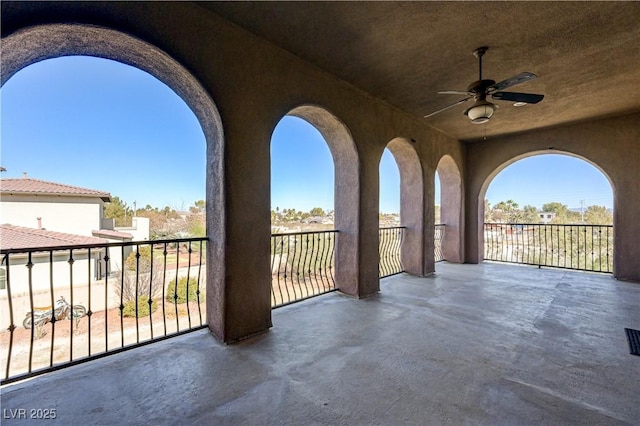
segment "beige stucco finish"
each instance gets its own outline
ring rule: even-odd
[[[628,117],[517,136],[469,146],[433,128],[426,123],[282,49],[193,4],[144,2],[46,3],[3,4],[3,33],[2,82],[27,64],[65,54],[84,54],[108,57],[143,68],[176,90],[193,110],[202,125],[207,141],[207,224],[210,241],[207,264],[217,266],[207,269],[207,318],[211,331],[222,341],[232,342],[264,331],[271,327],[269,242],[270,234],[270,139],[276,125],[285,114],[301,115],[323,131],[330,145],[336,166],[336,226],[340,232],[336,275],[340,289],[353,297],[367,297],[379,291],[378,252],[379,161],[386,145],[393,140],[410,141],[420,165],[400,172],[412,182],[422,181],[422,193],[403,196],[403,209],[411,212],[412,240],[411,271],[422,276],[433,272],[434,174],[442,157],[446,155],[460,169],[460,199],[455,202],[466,212],[457,227],[465,238],[456,242],[460,261],[478,261],[477,200],[487,176],[515,155],[553,145],[558,149],[583,153],[606,170],[616,187],[616,223],[618,227],[616,273],[620,278],[640,280],[639,252],[640,226],[637,221],[638,191],[638,116]],[[73,24],[46,28],[41,24]]]
[[[466,259],[470,262],[476,262],[482,259],[482,223],[484,204],[484,195],[492,178],[511,163],[527,156],[548,153],[564,153],[582,158],[600,169],[610,181],[614,196],[614,227],[615,231],[614,276],[625,280],[640,281],[640,222],[638,218],[640,211],[640,113],[625,116],[582,123],[516,136],[500,138],[469,145],[468,149],[466,197],[468,201],[466,212]]]

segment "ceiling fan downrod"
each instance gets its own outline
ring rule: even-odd
[[[483,46],[478,48],[472,53],[479,59],[479,78],[478,80],[482,81],[482,57],[486,52],[489,48],[487,46]]]

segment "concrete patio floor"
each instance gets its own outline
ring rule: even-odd
[[[380,295],[359,301],[334,293],[275,310],[272,331],[229,347],[216,342],[205,330],[192,333],[52,373],[2,388],[2,424],[25,424],[25,419],[10,419],[21,408],[29,419],[32,409],[55,409],[57,424],[246,424],[424,425],[451,424],[523,425],[558,424],[638,424],[640,420],[640,357],[629,354],[624,327],[640,329],[640,284],[621,282],[605,275],[497,264],[461,265],[438,263],[436,275],[426,278],[399,275],[382,280]]]

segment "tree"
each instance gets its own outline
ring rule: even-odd
[[[547,203],[542,206],[542,210],[545,212],[549,212],[554,213],[558,216],[566,216],[568,211],[568,207],[565,205],[559,202],[549,202],[551,203]]]
[[[189,234],[193,237],[202,237],[206,236],[206,223],[204,214],[192,214],[187,219],[188,230]]]
[[[485,198],[484,203],[484,222],[487,223],[493,222],[494,220],[492,216],[493,208],[492,210],[491,204],[489,200]],[[440,223],[437,220],[436,223]]]
[[[325,213],[323,209],[319,207],[314,207],[314,208],[309,211],[311,212],[309,212],[311,216],[324,216],[325,214]]]
[[[155,235],[166,227],[167,219],[165,215],[157,210],[152,209],[148,210],[146,209],[144,210],[139,210],[136,214],[140,217],[145,217],[149,219],[150,233],[153,235]]]
[[[532,224],[536,224],[540,222],[540,218],[538,214],[538,210],[535,206],[528,205],[523,207],[523,220],[525,223]]]
[[[510,199],[509,200],[500,202],[495,205],[494,211],[499,217],[499,221],[503,222],[514,223],[522,222],[523,216],[522,211],[518,210],[518,203]]]
[[[599,225],[612,225],[613,221],[612,215],[607,211],[606,207],[602,206],[593,205],[588,207],[584,215],[585,222],[590,224]]]
[[[190,212],[195,214],[204,213],[206,209],[206,207],[205,200],[198,200],[194,202],[194,205],[189,208]]]
[[[132,251],[126,259],[123,272],[116,275],[116,283],[114,287],[114,291],[127,310],[135,315],[136,310],[135,306],[138,305],[138,316],[140,316],[141,309],[147,308],[145,315],[148,315],[148,308],[154,311],[157,306],[153,307],[153,301],[161,294],[163,285],[163,267],[160,262],[152,263],[152,257],[151,246],[146,245],[144,246],[138,246],[136,250]],[[151,306],[147,303],[149,299],[153,300]]]
[[[116,226],[131,226],[131,219],[133,215],[133,212],[125,202],[121,200],[116,196],[112,197],[110,202],[105,204],[103,208],[103,216],[106,218],[113,218]]]
[[[559,202],[551,202],[543,205],[543,211],[555,213],[555,217],[551,223],[558,224],[562,224],[577,223],[581,222],[579,213],[570,211],[567,206]]]

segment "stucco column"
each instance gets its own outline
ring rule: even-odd
[[[464,207],[462,191],[463,187],[459,169],[452,158],[447,155],[441,159],[437,169],[440,180],[441,190],[440,223],[445,225],[441,246],[443,256],[446,261],[458,263],[462,262],[463,256],[462,251],[464,246],[463,242],[464,222]]]
[[[435,191],[434,182],[435,170],[429,166],[423,165],[424,196],[423,205],[423,221],[424,225],[423,232],[423,244],[424,248],[422,260],[422,265],[423,271],[421,275],[426,276],[435,272],[435,261],[434,257],[435,245],[434,237],[435,233],[435,203],[434,205]]]
[[[266,118],[247,120],[245,116],[232,115],[224,117],[226,136],[224,171],[226,234],[222,257],[208,257],[208,277],[215,279],[214,285],[208,285],[207,302],[207,317],[210,331],[219,339],[225,342],[233,342],[268,330],[271,326],[270,227],[270,145],[271,127]],[[220,259],[224,259],[223,264],[224,277],[216,276],[220,271],[215,272],[219,265]],[[251,117],[262,117],[257,113]]]
[[[401,225],[405,227],[403,240],[401,248],[401,259],[405,272],[413,275],[424,276],[423,262],[424,254],[424,223],[425,200],[422,167],[413,143],[405,139],[397,138],[389,143],[387,147],[393,155],[398,166],[400,177],[400,211]]]
[[[359,205],[360,211],[359,218],[360,227],[358,269],[358,284],[357,297],[362,298],[370,296],[379,292],[379,272],[378,268],[379,254],[379,159],[378,153],[369,152],[365,154],[361,153],[361,187]]]
[[[640,282],[640,185],[640,149],[636,148],[635,154],[620,159],[620,168],[627,171],[618,175],[616,193],[614,201],[614,276],[619,279]],[[636,147],[640,139],[636,138]],[[633,153],[633,149],[629,149],[629,153]]]

